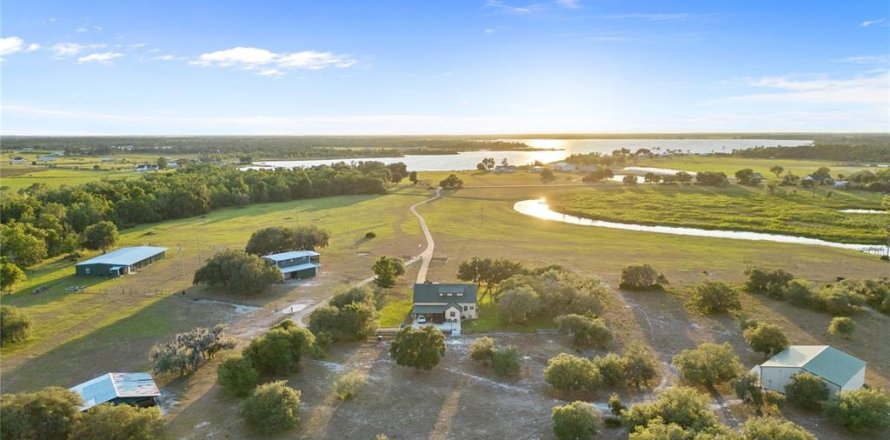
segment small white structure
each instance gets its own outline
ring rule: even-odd
[[[760,376],[761,386],[765,389],[784,393],[786,384],[790,383],[792,375],[803,372],[807,372],[823,380],[827,385],[832,396],[842,390],[856,390],[863,386],[865,379],[866,362],[829,346],[817,346],[795,345],[787,348],[760,365],[755,367],[751,370]]]
[[[38,157],[38,161],[43,162],[48,162],[55,161],[57,160],[57,156],[51,155],[44,155],[46,156],[42,156]]]
[[[553,164],[552,165],[552,169],[556,171],[563,172],[574,172],[576,169],[575,165],[569,163],[562,161],[564,162],[557,162]]]

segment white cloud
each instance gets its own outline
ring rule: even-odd
[[[556,0],[555,2],[560,5],[567,8],[572,9],[576,9],[580,7],[580,1],[578,0]]]
[[[890,103],[890,71],[885,70],[869,76],[857,76],[852,78],[838,79],[825,77],[812,79],[800,79],[788,76],[768,77],[747,80],[748,86],[777,90],[772,92],[743,95],[728,98],[733,101],[778,103],[783,102],[792,102],[838,104],[842,103],[853,104],[876,104],[885,106]]]
[[[862,22],[860,26],[863,27],[869,27],[874,25],[878,25],[885,26],[886,18],[887,17],[883,17],[883,18],[872,20],[866,20]]]
[[[873,55],[853,56],[842,59],[841,62],[844,62],[856,64],[886,64],[890,63],[890,55],[885,54],[883,55]]]
[[[265,76],[283,76],[286,70],[318,70],[331,67],[340,68],[346,68],[354,66],[358,61],[346,55],[337,55],[329,52],[305,51],[290,53],[277,53],[264,49],[249,47],[236,47],[234,48],[201,54],[192,64],[207,67],[211,66],[240,68],[244,70],[257,70],[258,74]]]
[[[37,43],[30,43],[25,50],[25,52],[33,52],[40,49],[41,47],[41,45]]]
[[[22,39],[18,37],[13,36],[9,37],[0,38],[0,56],[3,56],[15,53],[21,50],[24,43]]]
[[[496,31],[494,29],[490,28],[487,28],[483,31],[487,34],[494,34]]]
[[[82,26],[82,27],[77,28],[75,31],[79,33],[83,33],[88,31],[88,29],[87,28]]]
[[[165,54],[167,55],[162,55],[151,58],[154,60],[163,61],[171,61],[179,59],[182,59],[179,57],[177,57],[173,55]]]
[[[91,62],[104,63],[109,63],[113,60],[124,56],[124,54],[116,52],[104,52],[102,53],[95,53],[84,56],[77,59],[78,63],[87,63]]]
[[[83,45],[78,43],[66,42],[57,43],[50,47],[56,57],[73,57],[85,50],[105,47],[105,44],[93,44]]]

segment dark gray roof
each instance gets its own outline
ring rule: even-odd
[[[469,303],[475,303],[477,300],[477,286],[474,284],[445,284],[419,283],[414,285],[413,294],[413,303],[446,303],[450,302]]]

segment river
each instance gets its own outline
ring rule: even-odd
[[[422,172],[441,171],[474,170],[482,158],[493,157],[499,164],[503,158],[513,165],[527,165],[538,161],[545,163],[560,161],[571,155],[595,152],[602,153],[610,153],[615,149],[625,148],[635,151],[640,148],[647,148],[657,154],[673,151],[703,154],[709,153],[730,152],[734,149],[747,149],[759,146],[796,146],[813,144],[810,140],[729,139],[523,139],[503,139],[507,141],[523,142],[530,146],[541,149],[537,151],[468,151],[455,154],[433,155],[408,155],[401,157],[375,157],[340,159],[281,161],[260,161],[253,163],[254,167],[282,167],[289,168],[328,165],[339,162],[344,162],[372,160],[387,163],[404,162],[409,170]]]
[[[551,210],[544,199],[533,199],[514,203],[514,210],[522,214],[545,220],[557,221],[575,225],[599,227],[634,231],[715,238],[723,238],[740,240],[767,241],[783,243],[824,246],[862,251],[878,255],[888,255],[890,248],[880,245],[856,244],[838,243],[812,238],[777,234],[726,230],[716,230],[682,227],[645,225],[613,222],[592,219],[564,214]]]

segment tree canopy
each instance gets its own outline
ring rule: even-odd
[[[204,265],[196,271],[193,280],[193,284],[205,284],[213,288],[219,288],[230,293],[252,295],[260,294],[271,284],[281,281],[282,276],[279,270],[272,264],[255,255],[248,254],[239,250],[225,250],[216,254],[206,261]]]
[[[693,349],[685,349],[673,357],[672,363],[677,369],[680,377],[688,383],[707,386],[711,386],[726,382],[737,377],[742,370],[741,362],[733,350],[729,342],[722,344],[704,343]]]
[[[330,235],[327,231],[313,226],[283,227],[267,227],[254,232],[248,242],[245,249],[247,253],[260,256],[297,250],[315,250],[329,246]]]
[[[414,368],[418,370],[430,370],[438,364],[446,349],[443,333],[430,324],[419,329],[412,327],[405,327],[397,333],[390,347],[390,354],[398,365]]]

